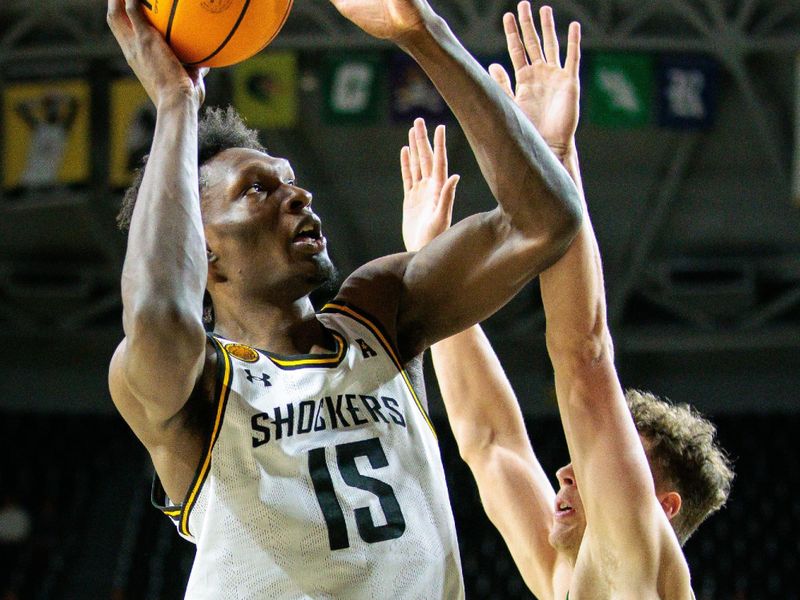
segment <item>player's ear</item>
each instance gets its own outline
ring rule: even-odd
[[[680,511],[682,504],[682,499],[679,493],[675,491],[670,491],[658,495],[658,499],[668,519],[673,519]]]

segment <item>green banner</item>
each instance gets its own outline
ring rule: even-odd
[[[373,124],[378,120],[381,97],[381,77],[383,61],[381,53],[371,52],[330,53],[323,58],[322,77],[324,104],[324,119],[330,124]]]
[[[299,102],[298,93],[298,63],[296,55],[290,52],[269,52],[252,58],[237,65],[233,70],[233,99],[235,107],[246,120],[249,126],[260,129],[292,128],[297,123]]]
[[[588,99],[588,113],[591,122],[601,126],[618,127],[639,127],[648,124],[651,118],[654,92],[654,67],[652,57],[643,54],[600,52],[591,54]]]

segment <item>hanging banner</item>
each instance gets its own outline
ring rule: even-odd
[[[665,55],[658,58],[656,73],[656,79],[658,91],[658,124],[665,127],[680,129],[707,129],[713,125],[716,108],[717,86],[717,64],[708,57],[689,55]]]
[[[428,121],[429,126],[453,120],[449,108],[425,73],[414,60],[404,53],[396,52],[391,54],[390,65],[390,111],[393,122],[409,125],[417,117],[422,117]]]
[[[156,118],[155,108],[140,83],[135,78],[125,78],[112,82],[110,92],[110,154],[109,183],[116,187],[123,187],[130,184],[134,170],[141,165],[143,156],[149,153],[154,133]]]
[[[297,121],[299,104],[298,89],[298,65],[297,56],[290,52],[271,52],[267,54],[261,54],[241,63],[233,68],[233,104],[250,127],[261,129],[294,127]]]
[[[334,125],[345,124],[374,124],[378,119],[381,97],[381,75],[384,71],[382,55],[374,52],[352,52],[348,53],[325,54],[322,64],[322,85],[324,101],[324,117],[327,123]]]
[[[651,117],[654,86],[653,75],[653,62],[650,56],[642,54],[610,52],[596,52],[591,55],[589,71],[589,87],[587,96],[590,121],[598,125],[613,127],[640,127],[647,124]]]
[[[8,84],[3,96],[4,125],[4,164],[3,183],[6,188],[22,187],[32,189],[86,181],[90,173],[89,155],[89,119],[90,97],[89,84],[78,79],[48,82]]]
[[[794,203],[800,207],[800,52],[795,59],[795,99],[794,130],[795,134],[793,178],[792,185],[792,191]]]

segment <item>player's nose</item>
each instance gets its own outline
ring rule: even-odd
[[[282,202],[282,209],[291,213],[297,213],[301,211],[312,204],[312,194],[303,188],[289,184],[287,186],[290,191]]]
[[[571,463],[560,468],[556,473],[556,476],[558,480],[562,487],[575,485],[575,477],[573,469]]]

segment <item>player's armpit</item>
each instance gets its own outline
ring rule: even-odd
[[[205,334],[201,326],[200,335],[193,341],[190,334],[183,344],[179,342],[181,336],[175,336],[171,345],[167,336],[141,337],[134,340],[127,336],[116,349],[109,368],[109,386],[112,398],[122,415],[137,432],[152,429],[157,429],[180,412],[200,379],[209,360],[206,348]]]

